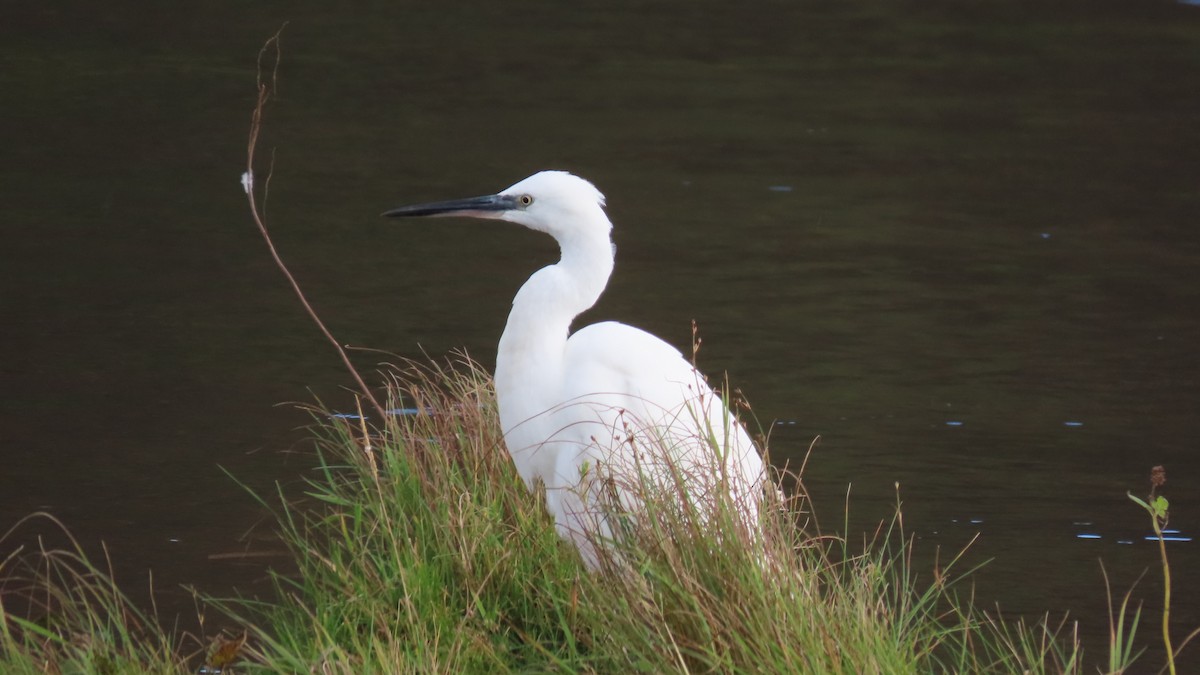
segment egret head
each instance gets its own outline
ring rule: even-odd
[[[506,220],[520,224],[531,229],[548,233],[559,239],[583,229],[597,229],[607,236],[611,226],[603,211],[604,197],[590,182],[564,171],[541,171],[496,194],[477,197],[409,206],[387,211],[382,215],[390,217],[443,216],[464,216]]]

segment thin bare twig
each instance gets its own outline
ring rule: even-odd
[[[334,347],[364,396],[380,415],[381,423],[385,423],[387,415],[384,407],[380,404],[348,357],[345,350],[332,334],[308,301],[299,285],[277,252],[265,223],[265,211],[260,211],[256,199],[254,180],[254,168],[256,148],[261,129],[265,106],[275,91],[280,57],[279,41],[283,26],[277,33],[267,40],[260,51],[258,61],[257,87],[258,93],[249,134],[247,156],[247,171],[243,178],[249,205],[255,222],[277,266],[286,278],[305,310],[326,338]],[[263,78],[263,61],[269,56],[273,56],[274,62],[269,82]],[[263,193],[265,202],[274,166],[274,156],[264,184]]]

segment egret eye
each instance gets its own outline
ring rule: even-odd
[[[532,204],[534,200],[532,196],[527,194],[522,194],[518,199],[519,204],[526,207]]]

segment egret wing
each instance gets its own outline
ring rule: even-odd
[[[691,487],[706,492],[716,487],[719,479],[741,499],[754,501],[753,494],[761,485],[764,465],[747,432],[701,375],[674,347],[645,331],[614,321],[586,326],[568,339],[564,362],[564,405],[586,405],[597,422],[580,429],[580,444],[588,447],[596,458],[620,469],[621,461],[646,464],[648,453],[652,463],[665,458],[673,464],[668,473],[686,476]]]

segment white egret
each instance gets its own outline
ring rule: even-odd
[[[757,515],[765,474],[763,462],[748,434],[692,365],[673,347],[648,332],[613,321],[586,326],[568,337],[571,322],[599,299],[613,271],[614,249],[603,195],[588,181],[563,171],[541,171],[494,195],[403,207],[386,212],[384,216],[467,216],[510,221],[553,236],[561,248],[561,260],[534,273],[517,292],[498,349],[495,378],[500,419],[506,445],[522,478],[532,490],[539,481],[544,484],[548,509],[560,535],[574,542],[591,568],[599,564],[593,542],[612,536],[598,505],[597,488],[616,493],[621,507],[636,514],[643,503],[637,495],[650,488],[685,497],[701,511],[727,495],[747,526],[757,532]]]

